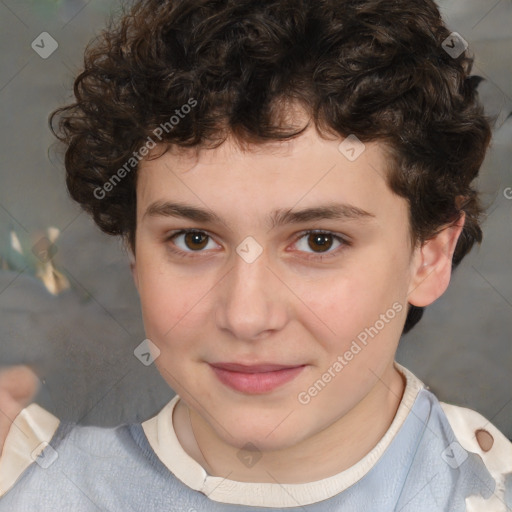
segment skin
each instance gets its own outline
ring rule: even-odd
[[[155,362],[164,379],[182,397],[173,414],[177,436],[186,452],[212,475],[246,482],[301,483],[329,477],[355,464],[377,444],[392,422],[404,391],[404,381],[392,364],[405,320],[407,303],[425,307],[439,297],[449,284],[453,251],[465,219],[447,227],[427,243],[413,248],[409,236],[407,201],[391,192],[384,179],[388,157],[382,143],[367,143],[365,151],[352,163],[337,149],[342,139],[325,140],[313,128],[291,141],[240,148],[231,138],[214,150],[173,149],[158,158],[141,162],[138,175],[136,248],[132,270],[140,298],[147,337],[161,350]],[[295,379],[266,394],[250,395],[230,389],[218,380],[208,362],[258,362],[308,365]],[[373,214],[365,219],[321,219],[269,228],[265,220],[273,209],[301,209],[333,202],[348,203]],[[363,330],[373,325],[396,302],[404,307],[307,405],[297,398],[325,373]],[[147,212],[151,204],[178,201],[216,213],[223,222],[206,222]],[[235,250],[250,235],[264,249],[259,258],[248,264]],[[300,234],[306,230],[329,231],[350,241],[348,246],[327,235],[325,249],[315,243],[314,236]],[[250,441],[262,455],[257,463],[248,468],[237,455]],[[180,235],[171,240],[172,231],[195,229],[206,233],[199,241]],[[325,259],[307,259],[324,254]]]
[[[13,421],[22,409],[30,403],[36,394],[39,388],[39,380],[33,370],[24,365],[19,365],[0,369],[0,449],[3,449],[4,443]]]
[[[337,151],[338,141],[324,141],[311,129],[298,139],[240,150],[231,139],[216,150],[171,152],[142,164],[137,187],[138,209],[137,241],[133,274],[140,295],[147,335],[162,351],[155,362],[166,380],[182,398],[175,409],[174,420],[178,438],[186,451],[212,475],[253,482],[301,483],[328,477],[350,467],[374,447],[391,424],[403,393],[404,383],[392,364],[405,317],[405,307],[307,404],[298,401],[298,394],[305,391],[327,371],[365,327],[371,327],[393,303],[427,306],[443,294],[449,284],[453,251],[464,221],[444,228],[438,235],[412,251],[408,234],[406,201],[392,193],[384,182],[386,155],[382,144],[366,144],[366,151],[353,163]],[[308,365],[296,379],[269,393],[249,396],[227,388],[213,375],[207,361],[271,362]],[[26,365],[0,369],[0,448],[17,414],[32,401],[38,389],[38,377]],[[370,220],[316,220],[269,229],[264,222],[266,214],[275,208],[297,209],[333,201],[350,203],[372,213]],[[224,223],[206,223],[144,213],[154,201],[181,201],[208,208],[224,218]],[[173,241],[165,239],[170,231],[186,228],[208,231],[212,238],[195,245],[197,258],[183,258],[169,251]],[[351,241],[350,247],[328,236],[326,252],[334,257],[309,261],[306,256],[323,254],[322,248],[299,232],[309,229],[333,231]],[[264,251],[252,264],[245,261],[234,250],[249,235],[256,239]],[[256,446],[262,458],[249,468],[237,457],[248,441]],[[177,249],[193,252],[182,236],[174,240]]]

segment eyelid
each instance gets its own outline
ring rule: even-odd
[[[351,240],[346,236],[324,229],[306,229],[296,234],[293,241],[293,245],[302,238],[307,235],[316,233],[330,235],[342,244],[339,247],[331,251],[324,253],[306,253],[305,259],[320,260],[324,259],[328,257],[335,256],[346,247],[350,247],[352,244]],[[216,238],[210,233],[204,229],[192,228],[185,228],[166,233],[163,238],[164,243],[170,242],[174,238],[180,235],[185,235],[191,233],[197,233],[205,235],[212,240]],[[180,249],[168,249],[174,253],[185,257],[205,257],[201,254],[208,251],[184,251]]]
[[[300,239],[307,235],[312,234],[324,234],[329,235],[341,243],[339,247],[331,251],[323,253],[313,253],[315,252],[308,253],[302,258],[309,259],[315,261],[320,261],[327,258],[331,257],[335,257],[339,255],[339,253],[347,247],[351,247],[352,243],[349,238],[341,234],[324,229],[306,229],[296,235],[293,244],[297,243]]]
[[[163,238],[164,243],[172,242],[172,239],[176,237],[181,235],[185,235],[191,233],[197,233],[205,235],[210,239],[215,241],[215,237],[210,233],[202,229],[194,228],[186,228],[166,233]],[[205,257],[201,254],[206,252],[204,251],[184,251],[180,249],[169,249],[170,251],[181,256],[186,257]]]

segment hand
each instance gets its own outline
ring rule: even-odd
[[[0,368],[0,454],[13,421],[23,408],[30,404],[39,389],[39,380],[36,374],[28,366],[22,365],[17,366]]]

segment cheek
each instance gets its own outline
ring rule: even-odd
[[[386,258],[384,250],[379,251],[374,248],[366,254],[359,254],[357,259],[349,263],[336,274],[328,278],[310,282],[302,288],[298,295],[306,298],[302,319],[302,323],[307,323],[310,330],[316,333],[316,339],[330,340],[330,348],[343,349],[364,330],[374,325],[382,314],[386,315],[386,320],[390,320],[380,334],[380,338],[389,336],[396,338],[401,332],[400,320],[402,316],[399,309],[405,310],[405,262],[388,253]],[[382,326],[380,321],[378,327]]]
[[[138,269],[139,293],[146,334],[150,339],[154,338],[157,344],[161,343],[165,335],[186,313],[186,289],[181,281],[166,270],[165,265],[153,254],[143,254],[139,256],[137,263]]]
[[[210,281],[204,274],[180,272],[171,268],[164,256],[160,259],[155,256],[156,251],[148,251],[138,261],[139,294],[146,336],[162,349],[171,345],[173,349],[179,351],[181,345],[189,347],[193,344],[194,335],[205,323],[205,317],[212,297],[211,290],[215,283],[214,279]]]

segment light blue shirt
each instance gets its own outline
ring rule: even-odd
[[[252,512],[272,510],[310,512],[435,512],[440,511],[465,512],[465,497],[475,494],[487,499],[494,493],[496,483],[479,455],[464,450],[460,445],[437,398],[424,387],[419,392],[409,413],[393,440],[375,464],[360,480],[335,496],[310,505],[284,508],[258,507],[220,503],[185,485],[161,462],[149,444],[141,424],[124,425],[113,428],[105,428],[61,423],[40,457],[26,469],[16,484],[0,500],[0,512],[110,511],[193,512]],[[512,507],[511,493],[507,491],[508,506]]]

